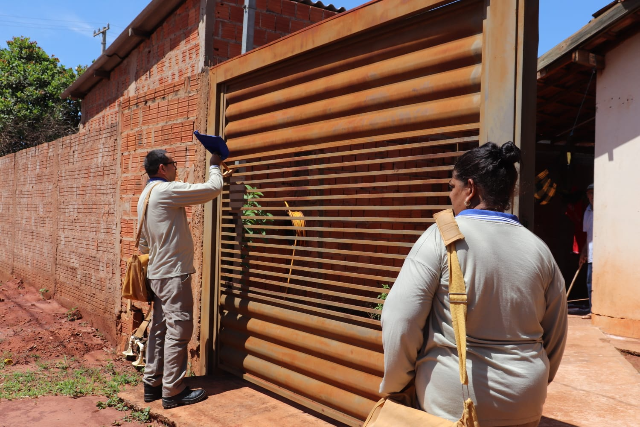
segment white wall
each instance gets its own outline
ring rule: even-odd
[[[608,53],[605,58],[605,69],[598,75],[597,84],[596,142],[595,146],[594,245],[593,311],[595,315],[593,322],[607,332],[619,335],[640,337],[640,34],[636,34]]]

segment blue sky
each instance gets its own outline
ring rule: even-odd
[[[93,32],[109,23],[111,28],[107,33],[107,44],[111,43],[145,7],[149,0],[110,0],[106,1],[52,0],[0,0],[0,48],[7,47],[5,42],[15,36],[26,36],[37,42],[50,55],[56,55],[65,66],[88,65],[101,54],[101,36],[93,37]],[[540,0],[540,27],[539,54],[542,54],[578,30],[590,20],[593,13],[610,2],[610,0]],[[324,2],[349,9],[366,2],[361,0],[329,0]]]

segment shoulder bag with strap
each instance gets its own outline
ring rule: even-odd
[[[145,302],[150,302],[154,295],[148,285],[146,275],[149,258],[148,254],[139,255],[134,253],[128,260],[122,287],[122,297],[131,300]],[[140,238],[143,225],[145,221],[147,208],[149,203],[149,199],[152,191],[160,182],[152,186],[145,199],[142,215],[137,231],[136,238],[135,248],[138,248]]]
[[[453,422],[417,409],[415,388],[413,383],[401,392],[392,394],[380,400],[370,413],[362,427],[479,427],[475,406],[470,398],[463,402],[463,415],[458,421]],[[462,385],[468,385],[468,380],[466,369],[466,325],[467,297],[465,285],[454,242],[465,239],[459,229],[452,210],[445,210],[434,215],[437,224],[447,250],[449,273],[449,298],[451,315],[459,361],[460,380]]]

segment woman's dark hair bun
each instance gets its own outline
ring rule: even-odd
[[[512,142],[508,142],[500,146],[490,141],[466,152],[459,157],[454,167],[454,177],[466,185],[471,178],[479,188],[488,209],[502,212],[508,209],[518,176],[514,163],[520,161],[521,155],[520,149]]]
[[[501,158],[504,162],[509,164],[513,164],[517,162],[520,162],[521,158],[521,151],[513,142],[509,141],[504,144],[500,147]]]

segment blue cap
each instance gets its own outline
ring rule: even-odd
[[[198,140],[202,143],[206,150],[213,154],[213,153],[217,153],[223,161],[229,157],[229,150],[224,139],[219,136],[208,135],[199,133],[199,131],[195,130],[194,134]]]
[[[593,183],[591,184],[587,187],[587,190],[592,190],[594,189],[594,185]]]

